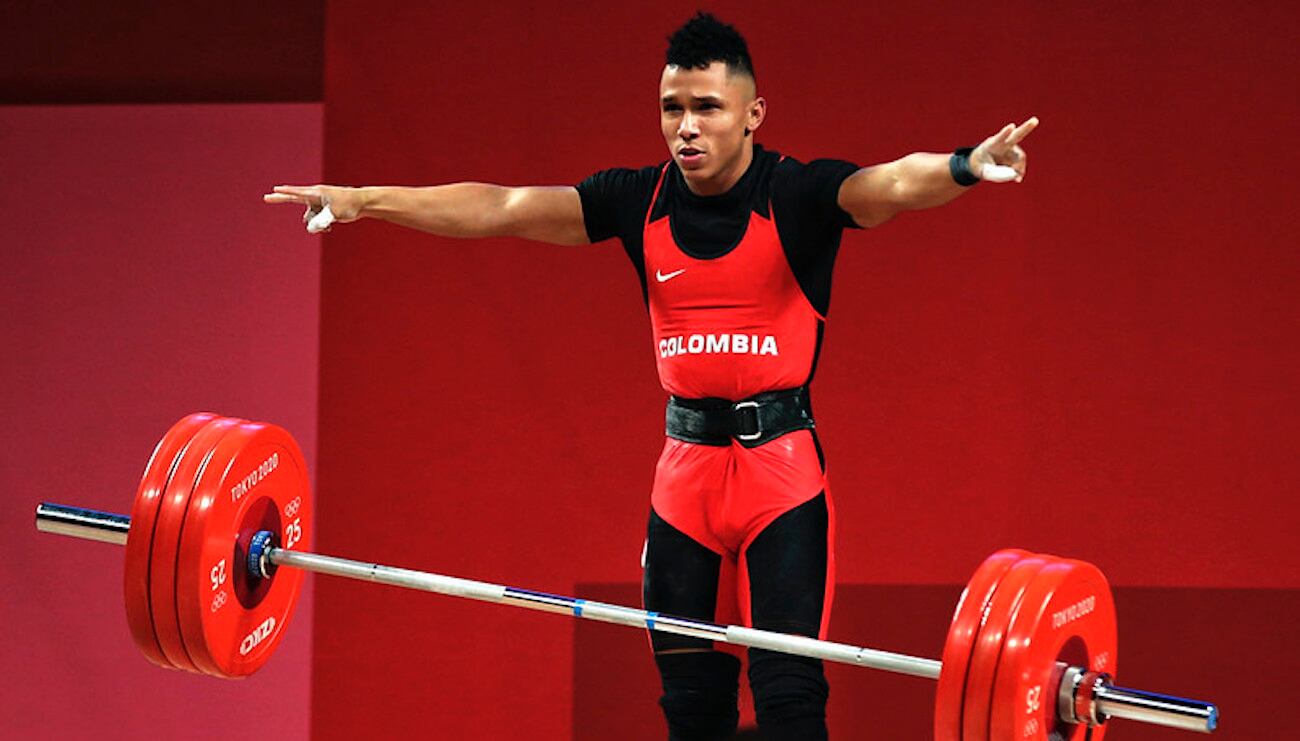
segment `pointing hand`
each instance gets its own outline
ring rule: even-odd
[[[295,203],[307,206],[303,219],[309,233],[316,233],[328,230],[333,223],[347,223],[359,219],[363,203],[360,189],[321,185],[305,186],[280,185],[273,188],[273,192],[263,195],[264,202],[271,204]]]
[[[1027,167],[1027,155],[1018,144],[1035,129],[1039,122],[1037,117],[1032,117],[1018,126],[1010,122],[998,132],[985,140],[971,152],[969,159],[969,168],[974,175],[984,180],[995,182],[1022,181]]]

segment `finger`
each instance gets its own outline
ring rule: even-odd
[[[1038,117],[1031,117],[1018,127],[1013,130],[1007,139],[1007,143],[1013,145],[1017,144],[1031,133],[1037,126],[1039,122]]]
[[[320,186],[281,185],[273,186],[273,192],[278,193],[284,193],[303,196],[319,196],[320,192]]]
[[[990,137],[990,145],[1000,147],[1005,145],[1009,137],[1016,127],[1014,123],[1010,123],[1005,126],[996,134],[992,137]]]
[[[263,198],[265,203],[273,204],[294,203],[302,204],[309,203],[308,199],[304,197],[277,193],[264,194]]]
[[[297,198],[299,203],[321,203],[323,189],[319,186],[296,186],[280,185],[273,188],[273,193],[277,194],[293,196]]]
[[[1024,150],[1018,146],[1014,145],[1010,145],[994,158],[996,164],[1006,165],[1014,167],[1024,156]]]

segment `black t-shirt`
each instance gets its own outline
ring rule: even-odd
[[[594,243],[618,236],[640,277],[644,296],[646,284],[643,233],[647,211],[653,206],[652,221],[668,213],[675,241],[689,255],[702,260],[726,255],[742,239],[751,211],[770,219],[769,203],[786,257],[798,282],[814,308],[825,317],[828,309],[832,271],[843,228],[858,228],[851,216],[837,205],[840,184],[859,167],[843,160],[819,159],[806,164],[755,145],[752,164],[738,182],[726,193],[715,196],[699,196],[690,191],[675,163],[669,165],[656,203],[650,204],[663,164],[637,169],[615,168],[596,173],[578,184],[588,239]]]

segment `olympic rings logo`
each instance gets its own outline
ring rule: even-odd
[[[284,506],[284,513],[286,517],[291,518],[295,517],[301,508],[302,503],[301,496],[295,498]]]
[[[214,613],[226,604],[228,597],[226,592],[223,590],[214,595],[211,604],[210,611]]]

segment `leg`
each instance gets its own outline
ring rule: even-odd
[[[710,741],[728,738],[734,733],[738,721],[737,698],[740,661],[732,655],[714,650],[708,640],[654,632],[650,636],[664,693],[660,700],[669,728],[669,739],[673,741]],[[715,620],[722,557],[701,545],[663,520],[652,509],[648,530],[642,600],[647,610],[709,621]]]
[[[831,595],[830,577],[830,513],[825,492],[781,515],[759,533],[745,551],[752,625],[757,628],[820,638]],[[823,672],[821,661],[758,649],[749,649],[749,675],[758,721],[766,739],[826,739],[825,706],[829,691]]]

